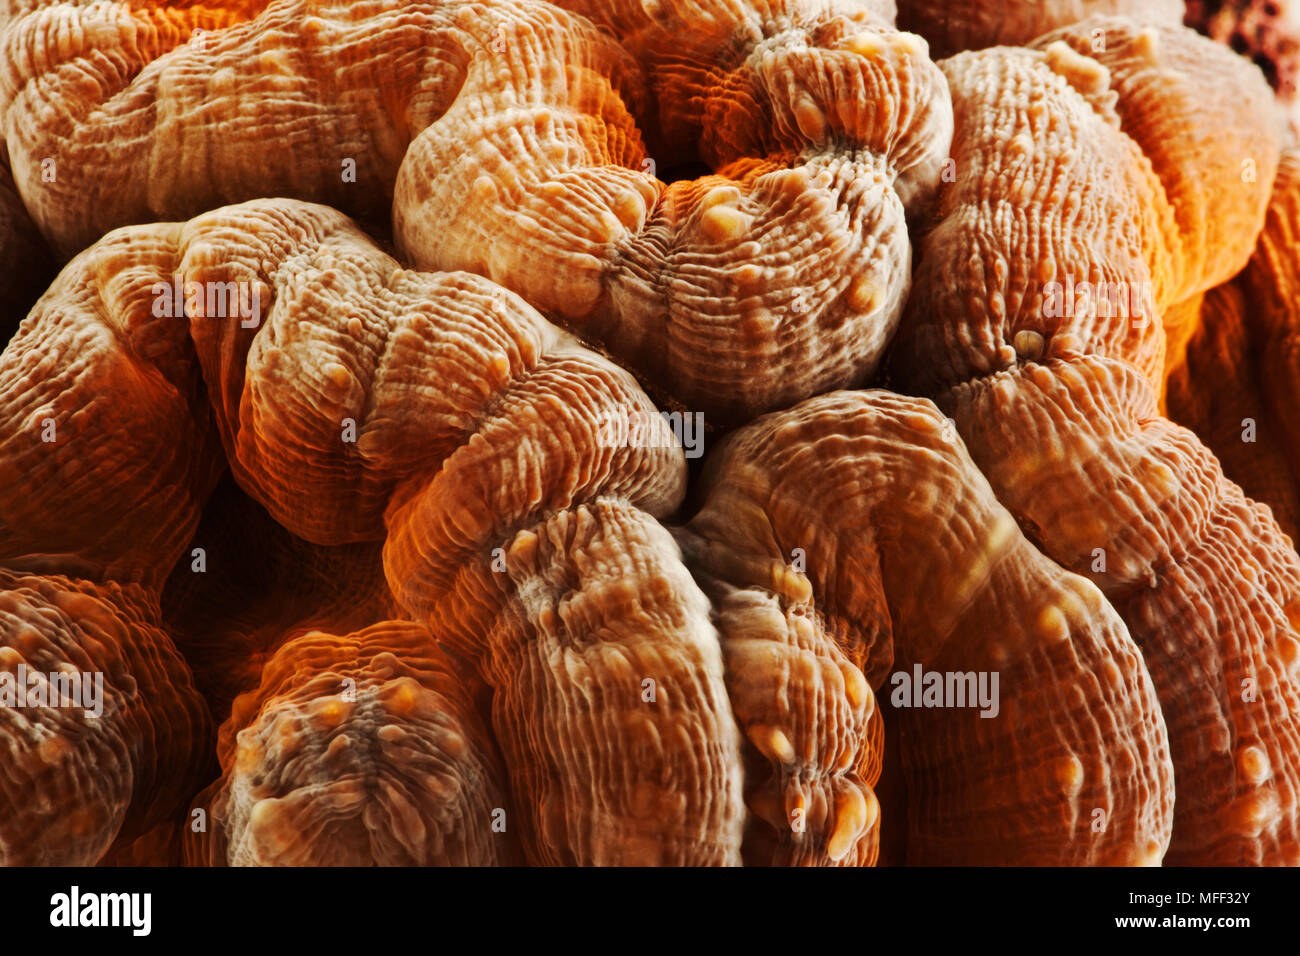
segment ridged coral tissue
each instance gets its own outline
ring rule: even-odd
[[[0,7],[0,856],[6,866],[1300,866],[1300,159],[1296,4],[987,0],[11,0]]]

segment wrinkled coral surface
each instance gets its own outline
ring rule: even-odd
[[[71,2],[16,0],[0,7],[0,328],[0,860],[6,864],[295,865],[1300,865],[1300,468],[1291,407],[1300,390],[1300,154],[1287,127],[1295,45],[1277,5],[1079,0],[655,0],[262,0]]]

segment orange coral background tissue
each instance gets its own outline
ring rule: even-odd
[[[1292,3],[1089,0],[203,0],[0,3],[0,861],[7,865],[1037,865],[1300,865],[1300,235],[1300,10]]]

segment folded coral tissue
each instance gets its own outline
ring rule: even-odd
[[[0,1],[0,695],[0,862],[10,865],[1300,865],[1300,308],[1300,182],[1291,4],[1100,0],[196,0],[93,2]]]

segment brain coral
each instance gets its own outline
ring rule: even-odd
[[[1182,26],[1179,2],[898,3],[881,0],[254,0],[66,3],[13,0],[0,13],[0,252],[18,266],[0,289],[0,322],[26,316],[0,356],[0,695],[25,673],[24,699],[0,697],[0,859],[9,864],[446,865],[1300,864],[1300,842],[1300,519],[1290,413],[1300,160],[1279,111],[1289,92],[1239,52]],[[926,674],[940,677],[940,699],[920,698]]]
[[[920,42],[854,2],[834,11],[795,2],[774,22],[740,6],[719,10],[715,30],[687,57],[674,49],[672,69],[660,62],[680,34],[661,16],[636,42],[652,55],[644,68],[589,22],[542,2],[329,3],[279,0],[217,9],[204,6],[55,5],[13,18],[1,38],[0,117],[18,181],[34,217],[62,254],[75,252],[117,225],[191,216],[219,205],[264,195],[326,202],[371,223],[391,218],[397,244],[419,268],[474,270],[520,293],[552,317],[598,340],[666,393],[726,424],[871,374],[902,309],[909,279],[910,245],[904,216],[932,195],[952,130],[945,82]],[[707,160],[716,173],[668,185],[655,176],[668,161]],[[649,156],[635,117],[666,128],[672,155]],[[699,151],[680,148],[700,135],[701,119],[709,131]],[[285,131],[276,150],[263,149],[269,130]],[[715,59],[723,36],[733,45],[724,64]]]

